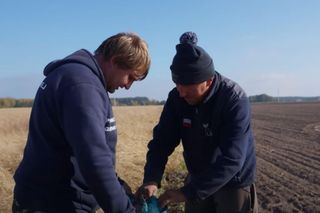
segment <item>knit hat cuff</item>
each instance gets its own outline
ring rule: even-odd
[[[188,85],[201,83],[213,77],[215,72],[214,67],[212,60],[211,59],[211,63],[206,67],[201,67],[201,72],[197,72],[198,67],[188,66],[184,66],[186,67],[181,66],[177,69],[185,71],[183,73],[183,74],[174,71],[175,67],[173,67],[173,65],[170,66],[172,77],[173,82],[177,84]]]

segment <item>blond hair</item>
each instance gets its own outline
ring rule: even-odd
[[[136,80],[140,80],[144,79],[147,75],[149,70],[151,61],[149,56],[147,43],[134,33],[119,33],[110,37],[104,41],[102,43],[96,50],[95,53],[96,55],[101,54],[103,55],[105,60],[110,60],[113,56],[113,62],[123,69],[134,69],[134,75]]]

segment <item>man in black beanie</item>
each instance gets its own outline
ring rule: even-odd
[[[255,146],[251,126],[251,119],[250,104],[247,96],[239,85],[215,71],[212,59],[206,51],[197,45],[197,37],[195,33],[187,32],[180,37],[180,42],[176,47],[177,52],[170,67],[172,74],[172,80],[177,86],[170,92],[159,121],[153,131],[153,139],[149,142],[143,184],[138,191],[137,195],[152,196],[157,190],[160,184],[168,158],[181,141],[184,149],[183,156],[189,173],[184,186],[179,189],[171,189],[164,192],[159,198],[161,207],[174,203],[185,202],[185,212],[199,213],[210,212],[257,212],[257,200],[255,188],[256,164]]]

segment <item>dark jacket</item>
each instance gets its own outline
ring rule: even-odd
[[[251,116],[249,100],[243,90],[234,82],[216,72],[214,83],[207,97],[201,104],[194,106],[188,105],[184,99],[179,97],[179,94],[176,88],[170,92],[159,121],[153,132],[153,138],[148,145],[147,162],[145,166],[145,170],[144,183],[154,181],[160,184],[167,160],[181,140],[184,150],[183,154],[186,165],[190,175],[190,182],[181,189],[189,200],[205,199],[220,189],[226,187],[232,187],[236,188],[241,187],[248,186],[254,182],[255,178],[255,168],[256,164],[255,147],[251,127]]]
[[[31,114],[29,128],[29,133],[22,161],[14,176],[16,183],[14,194],[15,198],[22,207],[49,212],[90,212],[95,210],[99,204],[104,211],[111,212],[135,212],[117,178],[115,171],[115,149],[117,141],[116,125],[102,72],[92,54],[85,50],[80,50],[61,60],[55,61],[47,65],[44,71],[46,77],[40,86],[37,92]]]

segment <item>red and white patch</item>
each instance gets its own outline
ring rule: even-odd
[[[185,118],[184,117],[182,124],[184,128],[191,128],[191,123],[192,125],[191,120],[192,119]]]

